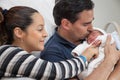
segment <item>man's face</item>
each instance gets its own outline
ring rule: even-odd
[[[69,31],[71,32],[69,32],[71,37],[73,41],[73,43],[76,41],[78,41],[82,39],[84,39],[86,38],[86,35],[87,37],[89,33],[92,29],[92,22],[94,18],[93,14],[93,10],[85,10],[78,15],[79,19],[74,23],[72,24],[71,22],[70,29]]]

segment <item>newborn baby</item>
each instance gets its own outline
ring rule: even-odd
[[[95,41],[97,40],[101,40],[101,43],[99,47],[99,54],[97,58],[90,61],[88,65],[88,68],[80,74],[80,79],[82,76],[83,79],[91,73],[103,60],[104,58],[104,48],[106,40],[108,34],[103,30],[98,28],[94,28],[94,30],[90,33],[86,39],[86,41],[82,42],[84,43],[79,45],[74,49],[72,50],[72,54],[73,56],[77,56],[81,55],[81,53]],[[116,40],[118,41],[116,42],[119,42],[119,46],[120,46],[120,40],[118,40],[118,35],[116,34],[118,33],[114,32],[111,34],[112,38],[111,43],[113,43],[115,39]],[[117,39],[114,37],[117,35]],[[120,49],[118,46],[117,48]]]

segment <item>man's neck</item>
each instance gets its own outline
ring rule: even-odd
[[[67,32],[63,30],[59,30],[61,29],[59,28],[58,27],[57,32],[61,37],[70,42],[76,45],[80,44],[81,43],[83,42],[80,40],[71,39],[71,36],[70,38],[68,33],[67,35]]]

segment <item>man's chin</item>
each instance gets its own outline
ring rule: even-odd
[[[85,40],[86,39],[86,35],[85,37],[81,37],[80,40]]]
[[[87,39],[84,38],[79,40],[81,43]]]

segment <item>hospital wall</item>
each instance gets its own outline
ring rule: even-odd
[[[93,26],[103,28],[108,22],[115,21],[120,25],[120,0],[93,0],[93,1],[95,4],[94,12],[94,16],[95,18],[93,22]]]

